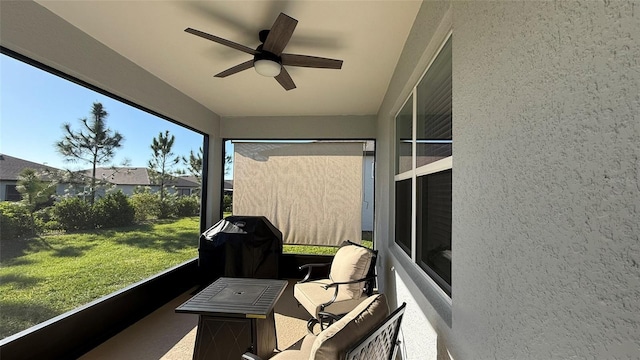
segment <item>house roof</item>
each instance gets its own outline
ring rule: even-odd
[[[302,116],[369,115],[377,114],[401,53],[422,1],[272,1],[252,0],[240,2],[230,1],[37,1],[40,5],[220,116]],[[225,78],[213,78],[215,74],[252,59],[251,55],[185,32],[190,27],[254,49],[260,44],[258,32],[270,28],[281,11],[299,21],[284,52],[344,60],[341,70],[285,66],[298,88],[287,92],[273,79],[258,75],[252,68]]]
[[[150,184],[150,178],[148,174],[147,168],[139,167],[117,167],[113,168],[107,167],[98,167],[96,170],[96,178],[115,184],[122,185],[138,185],[142,186]],[[92,169],[82,170],[87,176],[91,176]]]
[[[0,154],[0,180],[4,180],[17,181],[19,176],[20,172],[26,168],[30,168],[41,171],[48,171],[55,172],[61,170],[56,168],[49,166],[22,159],[3,154]]]
[[[176,181],[175,186],[180,187],[198,187],[199,185],[197,180],[195,176],[191,176],[189,175],[187,176],[180,176],[176,177]]]
[[[229,179],[231,180],[224,180],[223,190],[228,191],[233,191],[233,179]]]
[[[151,179],[148,168],[140,167],[98,167],[96,170],[96,178],[118,185],[147,186],[151,185]],[[178,176],[169,184],[179,187],[198,187],[199,185],[195,177],[193,176]],[[87,176],[91,176],[92,169],[82,170]]]

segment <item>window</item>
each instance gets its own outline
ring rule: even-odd
[[[396,196],[395,209],[396,207],[395,216],[396,221],[395,232],[395,238],[398,245],[411,257],[411,234],[412,204],[410,200],[412,197],[412,179],[404,179],[395,183],[396,190],[395,191]]]
[[[8,201],[19,201],[21,200],[21,196],[19,192],[17,190],[17,185],[6,185],[5,192],[5,200]]]
[[[413,149],[412,145],[413,107],[413,95],[407,101],[396,118],[396,174],[403,173],[412,169],[412,161]]]
[[[0,215],[10,214],[12,219],[9,230],[3,224],[0,255],[0,304],[2,315],[0,322],[0,340],[197,257],[198,238],[200,233],[199,200],[194,197],[174,197],[173,183],[189,183],[179,193],[187,195],[201,185],[202,162],[181,160],[202,157],[201,147],[206,153],[205,136],[140,107],[113,96],[2,47],[0,63],[2,69],[0,105],[2,158],[0,166],[1,192],[11,199],[28,203],[29,207],[0,200]],[[89,135],[89,131],[79,119],[91,120],[102,116],[106,127],[121,134],[124,139],[108,159],[97,164],[94,177],[93,164],[63,152],[59,144],[65,134],[64,123],[69,123],[71,130]],[[150,145],[166,131],[175,138],[170,147],[172,167],[149,164],[156,156]],[[49,171],[47,176],[32,177],[26,190],[13,184],[6,184],[7,178],[14,183],[24,170],[43,168]],[[159,198],[164,185],[167,196]]]
[[[179,197],[180,196],[190,196],[191,194],[191,189],[185,188],[178,188],[176,191]]]
[[[447,170],[423,176],[417,177],[416,236],[416,259],[419,266],[433,277],[438,283],[451,284],[451,181],[452,169]]]
[[[452,66],[451,36],[449,37],[396,117],[395,233],[395,241],[419,267],[425,271],[447,294],[451,296],[451,274],[452,164]]]

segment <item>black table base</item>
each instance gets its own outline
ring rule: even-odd
[[[265,359],[270,358],[277,345],[275,324],[274,309],[275,304],[286,288],[287,281],[281,280],[240,278],[226,278],[222,277],[177,308],[176,313],[200,314],[193,360],[212,359],[240,359],[242,354],[249,351]]]
[[[267,360],[277,346],[274,313],[273,312],[265,319],[238,319],[201,315],[199,320],[193,359],[239,359],[244,352],[249,351]]]

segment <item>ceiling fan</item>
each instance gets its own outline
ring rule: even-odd
[[[341,69],[343,61],[339,60],[305,55],[282,53],[288,43],[298,22],[284,13],[280,13],[270,30],[263,30],[259,32],[259,39],[261,43],[255,50],[251,48],[204,32],[191,28],[184,29],[189,33],[215,42],[252,55],[254,58],[216,74],[215,77],[226,77],[253,67],[261,75],[275,78],[282,87],[287,91],[297,87],[283,65],[290,66],[335,69]]]

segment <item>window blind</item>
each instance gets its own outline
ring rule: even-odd
[[[452,154],[452,64],[451,39],[449,39],[417,87],[417,167],[439,160]]]
[[[451,234],[452,212],[452,169],[423,176],[417,178],[417,252],[417,262],[426,271],[434,271],[440,278],[435,281],[444,281],[447,285],[451,283]]]

